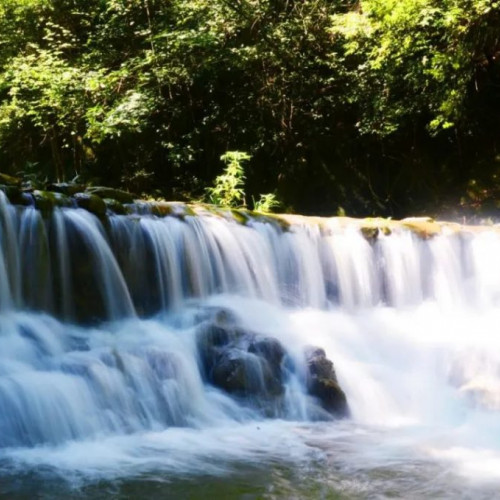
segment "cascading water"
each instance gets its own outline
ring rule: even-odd
[[[396,494],[403,497],[457,497],[467,488],[475,498],[490,495],[500,483],[500,422],[500,335],[500,231],[447,231],[427,238],[396,225],[390,234],[364,235],[359,227],[330,219],[315,221],[248,217],[244,224],[229,214],[185,211],[160,218],[145,205],[136,205],[128,215],[109,214],[101,219],[79,208],[56,208],[44,214],[32,206],[13,206],[0,191],[0,472],[8,497],[43,490],[47,498],[67,495],[67,490],[54,490],[54,477],[65,476],[72,488],[94,488],[96,478],[108,487],[115,481],[170,481],[174,488],[201,494],[185,477],[239,477],[234,468],[247,468],[250,485],[262,462],[271,473],[252,494],[289,497],[292,491],[300,497],[327,497],[332,492],[358,498]],[[308,384],[308,365],[304,353],[312,346],[324,349],[347,396],[350,419],[328,420],[329,414]],[[15,485],[25,474],[40,475],[28,489]],[[207,492],[228,497],[241,490],[219,490],[208,480]],[[214,366],[213,353],[226,368]],[[244,395],[239,375],[247,378]],[[216,383],[230,373],[234,380]]]

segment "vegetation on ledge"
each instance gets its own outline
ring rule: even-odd
[[[36,207],[44,216],[49,217],[54,207],[81,208],[90,212],[102,220],[111,214],[122,215],[141,214],[159,217],[175,217],[183,220],[187,217],[200,216],[216,216],[243,225],[259,222],[273,225],[283,231],[293,230],[293,226],[317,225],[323,233],[330,234],[346,228],[357,228],[370,243],[384,236],[389,236],[392,232],[409,230],[420,238],[428,239],[440,234],[477,232],[487,230],[500,231],[500,226],[493,224],[491,220],[482,220],[479,224],[471,225],[435,220],[429,217],[411,217],[400,220],[377,217],[355,218],[342,216],[324,217],[287,214],[275,214],[249,210],[245,208],[234,208],[199,202],[192,203],[158,200],[142,200],[127,192],[105,187],[89,187],[65,183],[52,185],[49,190],[35,190],[21,187],[19,180],[10,177],[8,185],[0,185],[0,189],[13,204]]]

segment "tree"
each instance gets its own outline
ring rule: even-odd
[[[222,172],[220,157],[225,151],[246,151],[251,157],[245,167],[245,188],[249,201],[262,192],[276,192],[286,207],[306,212],[330,212],[341,208],[353,214],[385,213],[395,215],[443,201],[443,191],[456,199],[468,192],[471,180],[478,186],[496,185],[500,173],[497,156],[500,118],[494,111],[500,102],[499,77],[500,25],[498,0],[354,0],[346,2],[326,0],[89,0],[84,6],[75,0],[5,0],[0,7],[0,160],[12,173],[30,170],[42,178],[65,179],[78,174],[83,181],[105,183],[174,198],[199,198]]]

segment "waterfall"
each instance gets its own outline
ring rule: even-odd
[[[361,226],[336,219],[278,218],[247,215],[244,220],[228,212],[199,208],[195,213],[173,210],[161,218],[146,204],[131,206],[128,215],[111,213],[100,218],[83,209],[58,207],[44,213],[32,206],[12,206],[0,190],[0,450],[30,449],[161,432],[171,428],[204,431],[234,425],[246,426],[273,417],[285,422],[329,420],[332,408],[314,387],[312,362],[329,369],[333,361],[338,382],[347,397],[351,425],[385,427],[418,426],[447,429],[446,443],[467,447],[470,442],[479,443],[500,456],[500,444],[486,444],[485,430],[496,433],[500,399],[500,343],[496,328],[500,320],[500,233],[496,228],[455,230],[445,227],[437,234],[423,235],[401,224],[369,235]],[[449,448],[428,438],[428,456],[448,456]]]
[[[0,305],[2,309],[43,311],[65,320],[109,320],[148,315],[180,308],[193,298],[203,299],[218,294],[229,294],[261,299],[267,302],[292,307],[326,309],[336,306],[349,309],[373,307],[383,305],[401,308],[417,305],[427,300],[433,300],[443,307],[496,305],[500,297],[500,265],[495,257],[500,249],[500,237],[497,231],[487,231],[476,234],[451,232],[424,239],[409,230],[399,229],[370,242],[357,227],[342,227],[333,219],[325,219],[321,225],[301,221],[286,227],[274,222],[250,218],[245,225],[233,218],[207,212],[195,215],[158,217],[151,214],[110,215],[103,221],[83,209],[57,208],[44,217],[33,207],[13,207],[0,192]]]

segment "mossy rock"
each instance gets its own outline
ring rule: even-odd
[[[94,194],[84,193],[76,193],[73,197],[78,207],[86,210],[101,218],[105,216],[107,211],[106,205],[102,199],[98,196]]]
[[[193,206],[196,213],[200,215],[207,214],[215,215],[242,225],[248,225],[254,222],[258,222],[270,224],[280,229],[285,232],[290,229],[291,223],[284,217],[278,214],[271,214],[251,211],[245,208],[228,208],[210,204],[201,203]]]
[[[183,219],[187,216],[192,216],[196,215],[196,213],[192,206],[183,203],[175,202],[151,202],[150,205],[151,213],[156,216],[161,217],[171,216]]]
[[[65,195],[61,193],[49,191],[35,190],[31,194],[35,207],[42,212],[43,215],[47,215],[56,207],[70,207],[73,205],[71,199]]]
[[[133,203],[139,196],[129,192],[117,189],[101,186],[94,186],[85,188],[85,192],[96,195],[103,199],[105,198],[115,200],[121,203]]]
[[[198,332],[198,344],[201,350],[210,350],[215,347],[222,347],[238,340],[246,333],[239,328],[227,326],[219,326],[215,324],[209,324],[203,326]]]
[[[31,194],[34,204],[34,206],[44,214],[50,213],[55,205],[55,198],[53,193],[49,191],[45,191],[35,190]]]
[[[218,358],[213,368],[210,373],[210,380],[215,386],[220,388],[229,393],[236,393],[242,395],[246,393],[252,393],[256,391],[258,387],[255,387],[248,371],[247,363],[245,359],[245,354],[242,350],[232,349],[222,353]]]
[[[364,237],[370,242],[372,242],[379,238],[381,234],[386,235],[386,236],[391,234],[393,230],[395,224],[393,220],[381,218],[366,218],[359,221],[360,226],[360,230]]]
[[[68,196],[71,196],[77,193],[85,191],[85,186],[80,184],[62,182],[64,183],[54,183],[47,186],[48,190],[64,194]]]
[[[151,214],[156,216],[159,217],[164,217],[172,215],[172,207],[170,204],[164,203],[158,203],[154,202],[149,204],[149,208],[151,212]]]
[[[213,215],[228,220],[235,220],[233,214],[233,210],[238,210],[219,206],[207,203],[198,203],[191,206],[196,215]],[[241,220],[243,218],[240,216]]]
[[[120,202],[115,199],[108,198],[104,198],[103,200],[107,208],[108,209],[115,214],[120,215],[125,215],[129,213],[129,212],[125,206]]]
[[[364,238],[370,241],[377,239],[377,238],[379,234],[379,228],[377,227],[364,227],[364,226],[360,228],[362,234],[363,234]]]
[[[404,227],[410,230],[421,238],[427,239],[435,236],[442,233],[442,225],[433,219],[429,217],[412,217],[410,218],[406,218],[400,221],[400,224]]]
[[[20,187],[22,183],[22,179],[17,177],[12,176],[0,172],[0,184],[7,186],[16,186]]]
[[[231,209],[231,213],[234,220],[238,223],[242,225],[246,225],[252,218],[251,214],[249,211],[242,209]]]
[[[281,231],[286,232],[290,230],[290,222],[285,219],[278,214],[264,214],[257,212],[251,212],[251,219],[256,221],[270,224],[280,229]]]
[[[307,385],[308,393],[318,399],[322,407],[331,414],[337,417],[345,417],[349,415],[346,395],[339,386],[332,362],[327,358],[324,350],[316,347],[308,347],[305,351],[305,356],[308,370]]]

